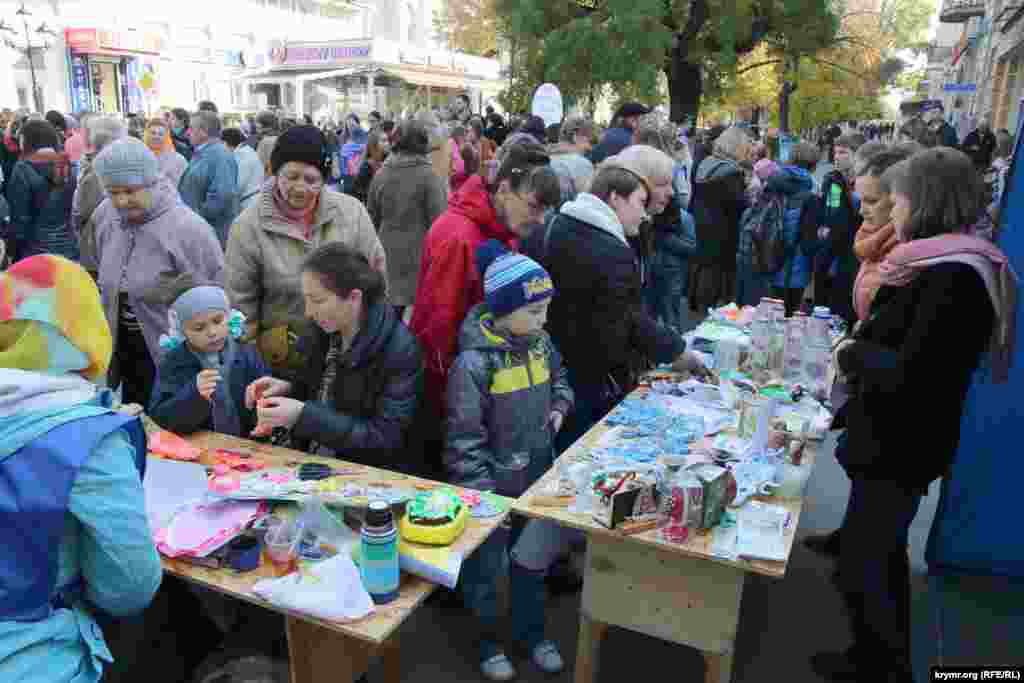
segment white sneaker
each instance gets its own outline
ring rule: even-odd
[[[564,662],[556,645],[551,640],[545,640],[536,646],[531,655],[533,661],[544,673],[555,674],[560,673],[564,668]]]
[[[506,655],[502,653],[495,656],[481,663],[481,672],[488,680],[500,683],[512,680],[517,676],[517,672],[511,662]]]

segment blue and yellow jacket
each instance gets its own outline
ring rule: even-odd
[[[460,352],[450,372],[447,390],[448,408],[444,461],[451,483],[484,490],[493,490],[504,495],[518,496],[552,465],[552,444],[554,435],[548,422],[553,409],[567,415],[573,405],[573,396],[561,358],[546,331],[531,339],[507,339],[494,330],[492,317],[483,303],[469,311],[460,333]]]

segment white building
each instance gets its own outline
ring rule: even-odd
[[[34,0],[27,2],[29,31],[34,45],[39,44],[36,28],[43,22],[54,32],[47,51],[35,51],[36,75],[43,108],[67,111],[95,110],[152,113],[162,106],[193,109],[199,100],[211,99],[224,111],[252,111],[263,106],[275,106],[298,114],[334,111],[349,106],[359,112],[392,108],[427,89],[441,97],[466,92],[476,101],[494,95],[501,86],[498,62],[440,50],[432,42],[432,16],[437,0],[178,0],[173,3],[142,3],[135,0]],[[32,106],[31,72],[23,55],[0,44],[0,106]],[[23,34],[18,2],[0,0],[0,18]],[[9,36],[23,47],[25,37]]]

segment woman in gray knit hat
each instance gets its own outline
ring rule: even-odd
[[[148,404],[155,373],[155,364],[160,354],[159,339],[168,329],[168,308],[157,288],[165,278],[188,272],[201,282],[224,283],[224,255],[213,228],[203,219],[182,203],[176,189],[160,171],[158,160],[144,144],[133,139],[124,139],[111,144],[95,158],[94,167],[107,195],[94,213],[98,267],[98,282],[106,315],[114,337],[114,352],[109,375],[110,387],[122,386],[122,402]]]

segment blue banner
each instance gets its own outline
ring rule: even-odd
[[[977,84],[973,83],[947,83],[943,85],[943,91],[948,92],[976,92],[977,88]]]
[[[77,113],[91,109],[90,108],[91,99],[89,89],[88,66],[85,56],[72,56],[71,73],[71,86],[72,112]]]

